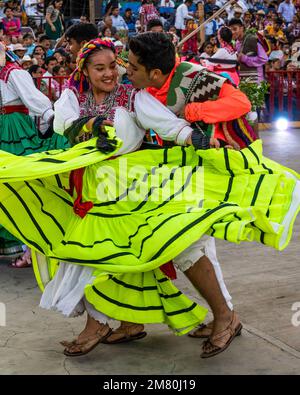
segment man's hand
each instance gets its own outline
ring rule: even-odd
[[[216,138],[212,137],[211,136],[210,143],[210,147],[213,148],[219,149],[220,148],[220,144],[218,140]]]

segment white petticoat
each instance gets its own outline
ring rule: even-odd
[[[95,278],[93,274],[94,269],[90,267],[85,267],[69,263],[61,262],[57,272],[52,280],[47,285],[42,296],[40,303],[40,307],[61,312],[65,317],[75,317],[81,315],[86,311],[92,317],[101,323],[107,323],[110,319],[105,315],[95,309],[86,299],[84,295],[84,289],[87,284],[92,284]]]

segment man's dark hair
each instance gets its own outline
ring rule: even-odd
[[[129,11],[133,11],[132,10],[131,8],[126,8],[125,11],[125,13]]]
[[[185,0],[184,3],[188,3],[192,4],[193,2],[193,0]]]
[[[69,27],[65,33],[65,37],[68,39],[73,39],[79,44],[84,41],[89,41],[98,37],[98,31],[97,26],[91,23],[78,23],[80,24],[75,24]]]
[[[58,73],[59,71],[63,66],[61,65],[58,65],[54,66],[52,71],[53,75]]]
[[[232,34],[231,30],[228,27],[225,26],[221,27],[221,28],[219,32],[221,38],[227,43],[231,43],[232,39]]]
[[[45,40],[51,40],[49,36],[45,35],[41,35],[39,38],[39,42],[41,42]]]
[[[149,31],[154,27],[159,26],[163,28],[163,22],[162,24],[161,20],[157,19],[153,19],[149,21],[147,25],[147,31]]]
[[[32,65],[28,70],[28,71],[30,74],[31,75],[34,73],[38,72],[36,71],[41,67],[38,65]]]
[[[34,39],[34,36],[30,33],[26,33],[25,35],[24,33],[23,39],[25,39],[29,38]]]
[[[241,19],[235,18],[233,18],[229,21],[228,26],[238,25],[242,27],[244,26],[244,25]]]
[[[171,40],[171,36],[165,33],[147,32],[149,33],[144,33],[131,38],[129,44],[129,48],[133,53],[134,55],[138,57],[138,62],[145,67],[148,72],[154,69],[159,69],[165,75],[171,72],[175,65],[176,54],[175,53],[175,47]]]
[[[51,57],[47,57],[45,61],[45,64],[48,66],[51,61],[57,61],[57,59],[53,56],[49,56]]]

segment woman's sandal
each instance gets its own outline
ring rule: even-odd
[[[32,267],[32,264],[30,251],[26,251],[23,255],[17,258],[11,263],[11,267],[20,269],[21,268],[25,268]]]
[[[210,336],[203,344],[203,353],[201,354],[201,358],[209,358],[214,356],[226,350],[237,335],[241,335],[242,325],[236,313],[234,311],[231,322],[226,329],[220,332],[213,336]],[[212,351],[206,352],[205,350],[206,347],[210,347]]]
[[[83,341],[79,342],[77,339],[71,342],[64,341],[60,343],[66,347],[64,351],[64,355],[71,357],[85,355],[92,351],[98,344],[103,342],[110,335],[112,331],[108,326],[107,331],[107,332],[103,334],[102,330],[98,329],[98,330],[94,335],[90,336]]]
[[[137,329],[142,325],[132,325],[130,326],[120,327],[113,331],[112,332],[108,338],[102,343],[107,344],[115,344],[126,343],[131,341],[138,340],[144,338],[147,334],[147,333],[143,331],[139,331],[135,333],[134,332],[134,328]],[[123,335],[120,337],[118,337],[114,340],[108,340],[112,337],[114,337],[114,335]]]

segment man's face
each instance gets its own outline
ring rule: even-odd
[[[119,15],[119,10],[120,9],[116,8],[112,11],[112,15],[117,16]]]
[[[128,18],[132,16],[132,11],[130,10],[125,12],[125,16]]]
[[[153,26],[150,30],[150,32],[161,33],[163,33],[163,27],[161,26]]]
[[[33,43],[33,39],[29,37],[25,38],[23,43],[24,45],[24,46],[28,47],[32,45]]]
[[[87,17],[85,16],[81,16],[80,18],[80,22],[83,23],[88,23]]]
[[[239,25],[233,25],[231,26],[230,27],[230,28],[232,32],[232,34],[233,40],[237,40],[242,38],[243,34],[243,27]]]
[[[71,38],[70,38],[68,39],[67,40],[68,44],[67,49],[68,50],[70,51],[72,55],[77,56],[77,55],[81,49],[82,46],[80,42],[79,44],[75,39]]]
[[[41,42],[41,46],[43,46],[46,50],[50,49],[51,45],[50,40],[44,40]]]
[[[147,71],[145,67],[138,62],[138,57],[133,54],[131,50],[129,51],[128,60],[127,75],[129,79],[132,83],[135,88],[143,89],[144,88],[153,86],[153,83],[148,72]]]

